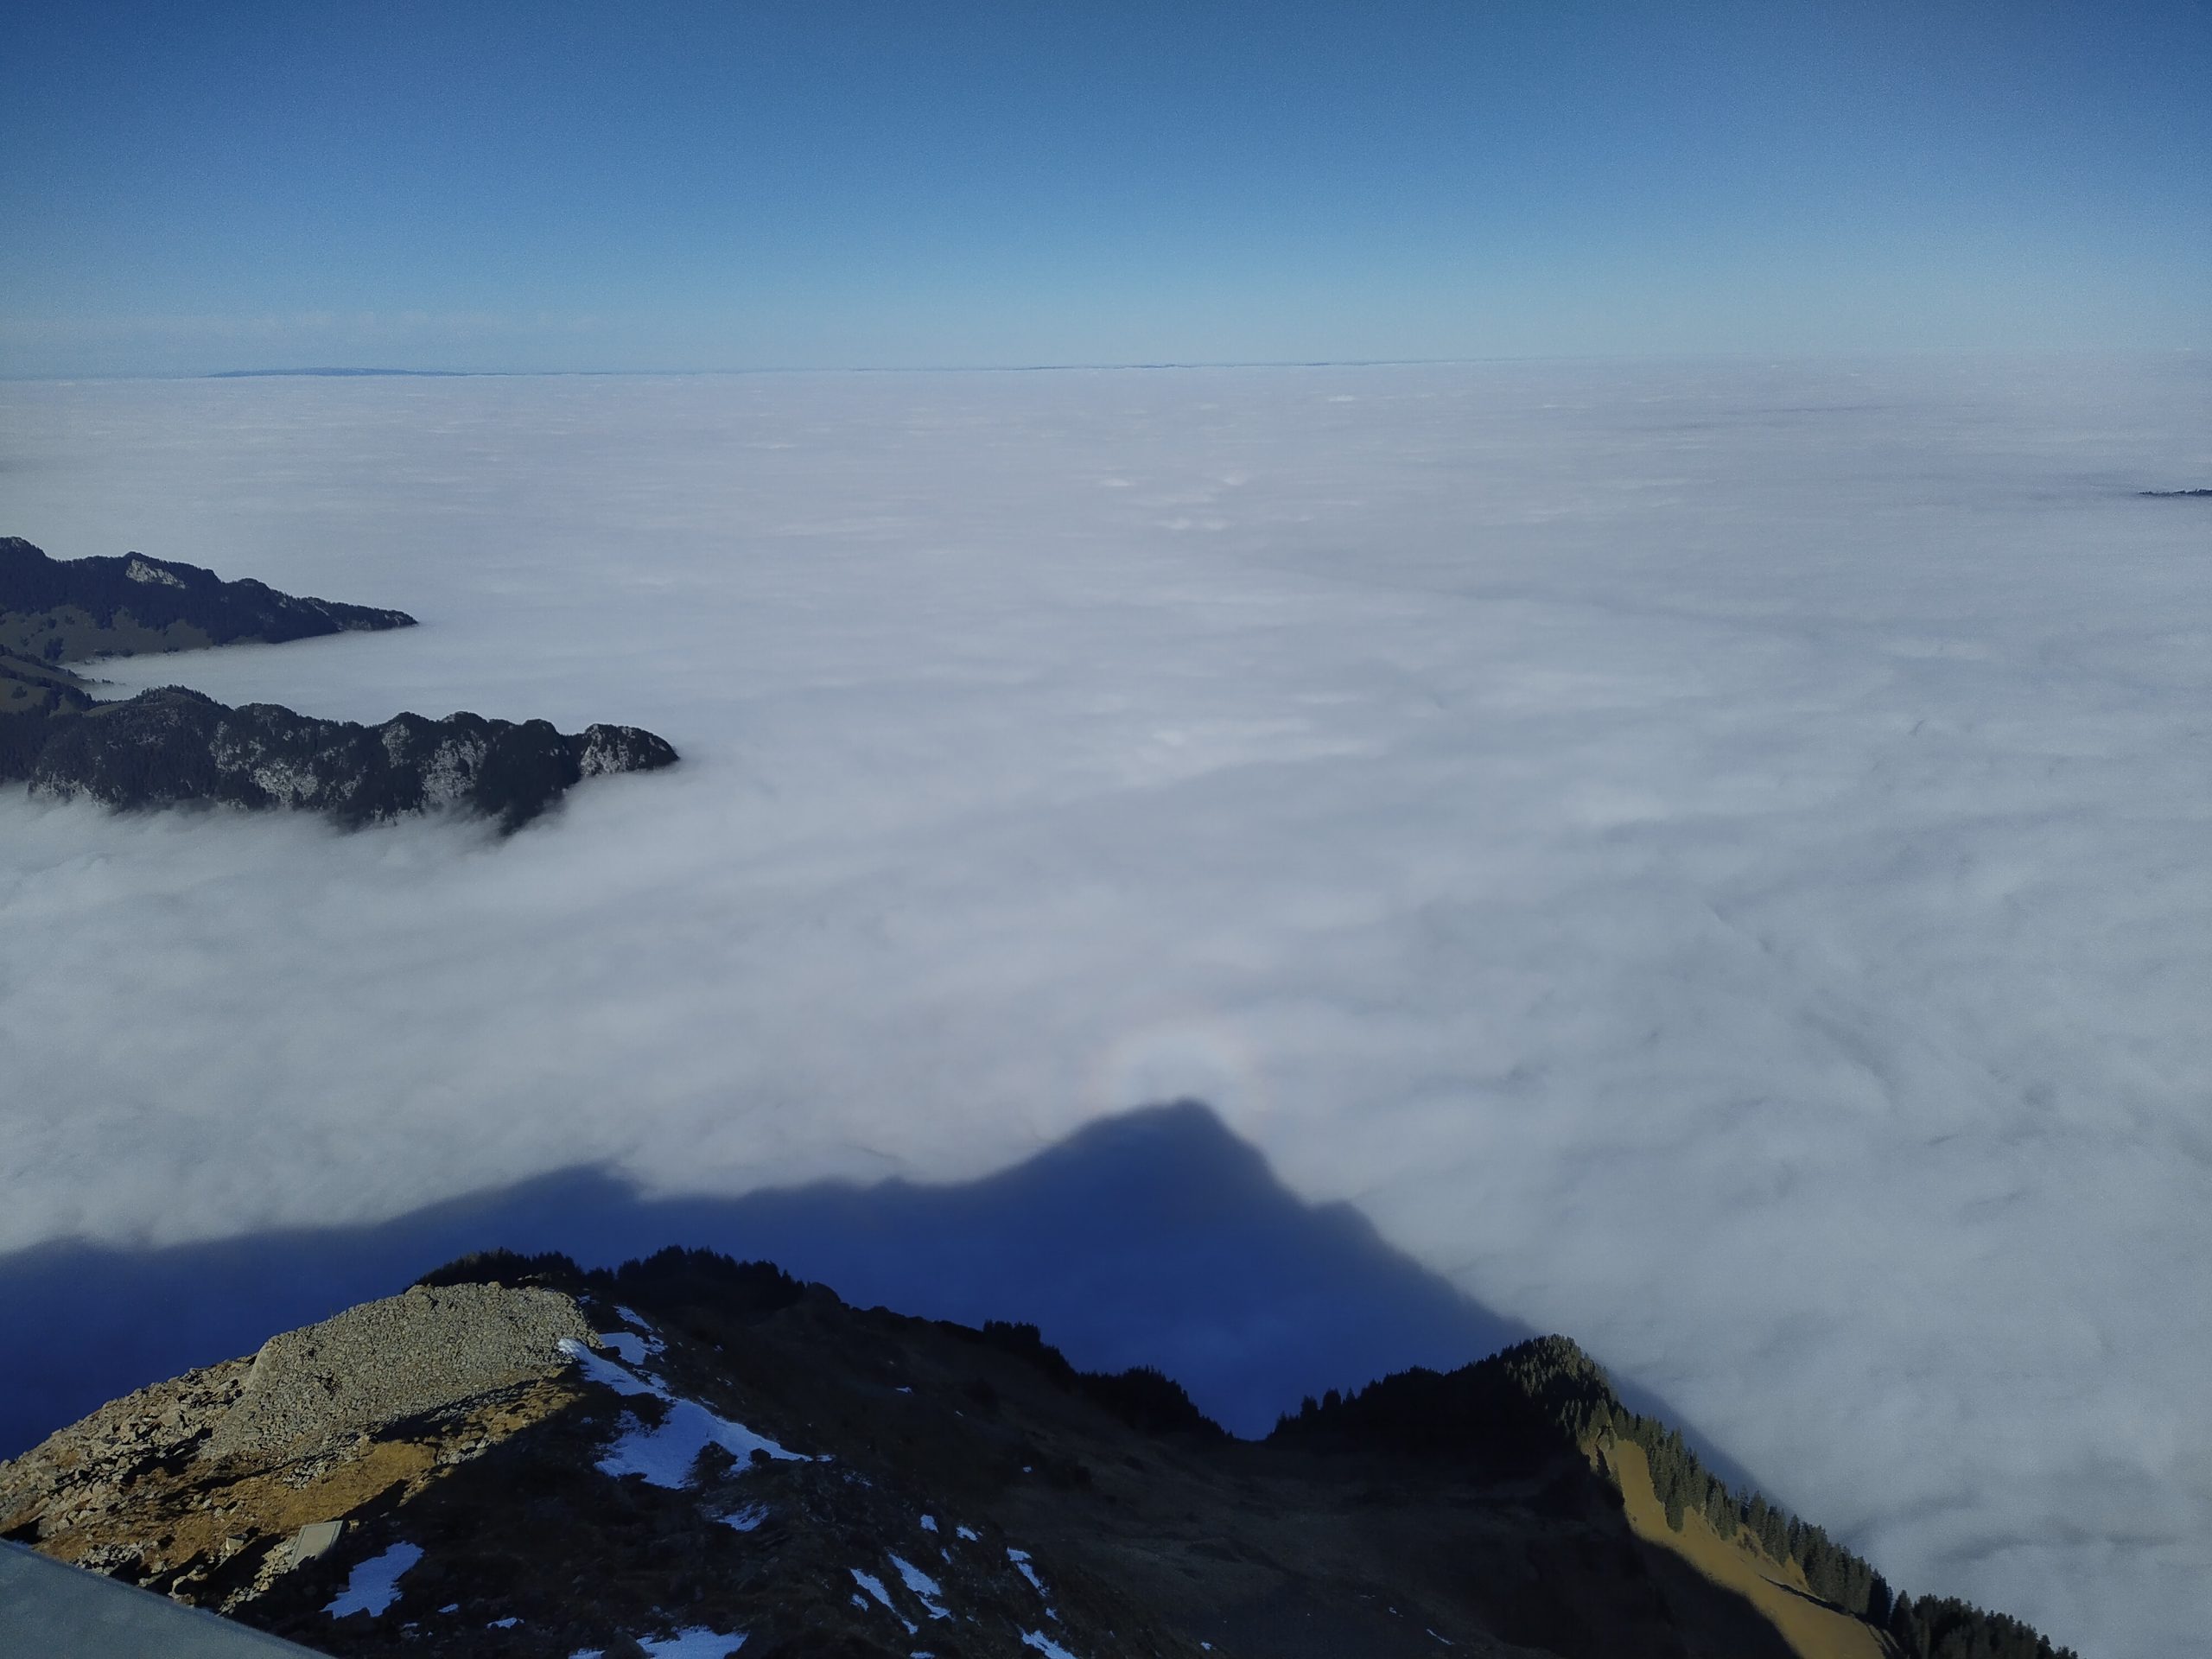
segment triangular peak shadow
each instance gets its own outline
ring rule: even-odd
[[[1353,1387],[1411,1364],[1454,1367],[1535,1333],[1483,1307],[1382,1241],[1365,1217],[1347,1204],[1309,1205],[1281,1185],[1258,1151],[1231,1135],[1207,1106],[1186,1101],[1103,1119],[1003,1173],[959,1185],[822,1186],[760,1192],[730,1205],[678,1200],[663,1210],[684,1237],[707,1237],[735,1222],[745,1248],[834,1287],[849,1300],[974,1324],[989,1319],[1030,1320],[1084,1369],[1154,1365],[1184,1383],[1204,1409],[1238,1433],[1262,1434],[1306,1393]]]
[[[292,1230],[153,1250],[54,1243],[0,1260],[0,1319],[24,1341],[13,1386],[0,1395],[0,1456],[10,1455],[112,1397],[189,1367],[251,1351],[268,1336],[398,1289],[429,1268],[474,1249],[562,1250],[586,1265],[610,1265],[677,1243],[775,1262],[857,1303],[976,1325],[988,1319],[1031,1321],[1084,1370],[1153,1364],[1184,1383],[1201,1408],[1238,1433],[1262,1434],[1305,1394],[1353,1387],[1415,1363],[1449,1370],[1529,1335],[1394,1249],[1350,1205],[1306,1204],[1205,1105],[1185,1101],[1103,1119],[1004,1172],[963,1184],[824,1183],[725,1198],[649,1198],[601,1169],[569,1170],[364,1227]]]

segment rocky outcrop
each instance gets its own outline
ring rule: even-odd
[[[569,1364],[562,1343],[592,1341],[592,1330],[571,1297],[547,1289],[466,1284],[435,1288],[416,1287],[404,1295],[364,1305],[316,1325],[273,1338],[255,1355],[233,1399],[205,1443],[205,1455],[271,1460],[290,1457],[337,1437],[382,1432],[401,1420],[420,1417],[526,1381],[553,1376]]]
[[[21,780],[48,798],[90,798],[119,810],[207,803],[252,809],[295,808],[315,810],[348,829],[446,809],[490,817],[509,832],[543,812],[571,786],[587,777],[668,766],[677,758],[665,741],[635,727],[596,725],[572,736],[540,720],[517,724],[459,712],[439,721],[404,713],[377,727],[310,718],[270,703],[232,708],[183,687],[164,687],[112,703],[90,702],[0,717],[0,780]]]
[[[75,1535],[79,1544],[62,1557],[98,1570],[111,1571],[140,1558],[133,1531],[115,1534],[110,1522],[134,1507],[136,1497],[158,1484],[162,1471],[188,1465],[239,1395],[251,1361],[239,1359],[192,1371],[117,1400],[0,1468],[0,1532],[20,1537],[30,1516],[38,1517],[21,1541],[35,1542],[38,1533]]]
[[[441,1475],[569,1404],[575,1395],[563,1381],[574,1366],[562,1343],[590,1339],[590,1328],[572,1299],[553,1291],[476,1285],[411,1291],[271,1339],[256,1356],[196,1370],[119,1400],[0,1468],[0,1534],[63,1560],[221,1611],[254,1600],[296,1564],[290,1542],[301,1529],[421,1492]]]
[[[271,703],[232,708],[183,687],[163,687],[112,702],[98,702],[93,683],[62,664],[88,658],[414,626],[406,613],[283,594],[255,581],[225,582],[200,568],[142,556],[55,561],[21,538],[0,538],[0,783],[20,782],[48,798],[88,798],[120,810],[205,804],[315,810],[348,829],[443,810],[487,817],[510,832],[543,813],[575,784],[593,777],[666,767],[678,758],[666,741],[635,727],[601,724],[566,735],[542,720],[514,723],[460,712],[437,721],[407,713],[377,726],[316,719]]]

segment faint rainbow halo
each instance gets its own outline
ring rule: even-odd
[[[1247,1128],[1264,1120],[1272,1103],[1260,1058],[1243,1033],[1217,1014],[1195,1012],[1154,1020],[1117,1037],[1102,1052],[1091,1072],[1086,1103],[1093,1113],[1103,1114],[1192,1099],[1213,1108],[1225,1122]]]

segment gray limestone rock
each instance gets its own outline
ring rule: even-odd
[[[396,1421],[423,1414],[521,1382],[556,1374],[566,1363],[557,1345],[563,1338],[589,1344],[591,1328],[572,1299],[554,1290],[480,1285],[422,1288],[353,1308],[327,1320],[273,1338],[255,1356],[237,1400],[201,1448],[202,1457],[283,1458],[339,1436],[380,1430]]]

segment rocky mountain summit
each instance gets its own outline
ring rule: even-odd
[[[209,802],[252,809],[314,809],[347,828],[448,808],[487,817],[509,832],[539,815],[575,783],[597,775],[664,768],[677,758],[666,741],[635,727],[600,724],[565,735],[542,720],[512,723],[461,712],[438,721],[405,713],[378,726],[315,719],[270,703],[232,708],[183,687],[161,687],[118,702],[99,702],[92,683],[63,665],[89,658],[246,642],[276,643],[326,634],[415,626],[407,613],[286,595],[254,581],[225,582],[202,568],[138,556],[58,562],[21,538],[0,538],[0,782],[22,782],[41,796],[90,798],[122,810]]]
[[[1599,1368],[1565,1338],[1532,1340],[1453,1373],[1405,1372],[1349,1397],[1309,1402],[1263,1442],[1230,1438],[1160,1372],[1079,1373],[1030,1325],[963,1326],[855,1308],[770,1266],[673,1249],[613,1271],[583,1272],[563,1257],[469,1257],[412,1287],[114,1402],[0,1468],[0,1535],[337,1655],[644,1656],[971,1659],[1491,1655],[2061,1659],[2034,1631],[1955,1602],[1904,1597],[1818,1530],[1713,1480],[1671,1430],[1626,1410]]]

